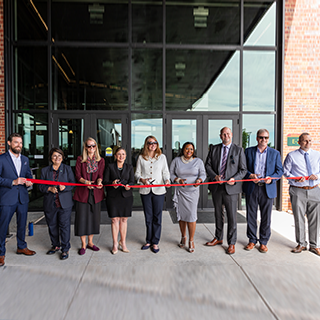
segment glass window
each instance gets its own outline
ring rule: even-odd
[[[133,32],[132,37],[132,41],[141,43],[160,42],[162,43],[163,35],[163,27],[162,2],[160,1],[152,3],[149,1],[132,1],[132,26]]]
[[[272,115],[256,115],[245,114],[243,117],[242,141],[243,149],[253,146],[257,145],[256,134],[259,129],[267,129],[269,132],[269,146],[274,148],[275,144],[275,116],[271,114]]]
[[[239,111],[239,53],[231,51],[193,50],[167,50],[166,65],[166,110],[189,111]]]
[[[24,110],[37,109],[48,109],[48,84],[47,51],[47,47],[20,47],[15,49],[15,62],[14,85],[14,109]]]
[[[47,0],[14,0],[14,5],[16,14],[15,29],[14,27],[15,32],[14,39],[17,40],[47,40],[48,25],[47,24]]]
[[[166,1],[166,42],[180,44],[240,44],[240,1],[235,0],[225,1],[212,1],[204,3],[204,1],[184,1],[179,3],[172,1]]]
[[[275,111],[275,52],[253,51],[244,51],[243,82],[243,111]]]
[[[91,41],[122,42],[128,41],[128,4],[117,1],[111,1],[101,0],[97,2],[89,1],[70,1],[52,0],[52,36],[55,41],[68,40]]]
[[[257,46],[269,45],[274,46],[276,39],[276,2],[273,3],[252,1],[244,2],[244,45]]]
[[[132,57],[132,109],[155,110],[162,110],[162,55],[162,49],[134,49]]]
[[[123,110],[128,108],[128,49],[100,48],[56,48],[52,57],[53,68],[53,97],[54,109],[69,110]]]
[[[214,119],[208,121],[208,144],[211,145],[211,144],[214,145],[221,143],[220,134],[220,130],[224,127],[229,127],[232,131],[233,125],[233,120],[229,119],[218,119],[220,120]]]

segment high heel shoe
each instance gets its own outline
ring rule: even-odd
[[[180,238],[182,239],[181,240],[179,244],[177,245],[181,248],[183,248],[184,247],[186,243],[186,238],[188,237],[185,236]]]
[[[189,241],[189,246],[188,250],[190,253],[194,253],[195,251],[194,241]]]
[[[119,242],[119,249],[123,251],[122,252],[127,253],[131,252],[127,249],[125,249],[123,248],[121,240]]]
[[[111,253],[114,255],[118,253],[118,250],[113,250],[112,248]]]

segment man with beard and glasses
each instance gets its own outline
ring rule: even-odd
[[[17,225],[17,254],[33,255],[37,252],[28,249],[25,237],[27,217],[29,197],[27,187],[31,186],[32,182],[26,180],[26,178],[32,178],[32,174],[29,165],[29,159],[21,154],[22,148],[22,136],[17,133],[13,133],[8,138],[8,142],[9,150],[5,153],[0,155],[0,266],[5,265],[5,254],[6,250],[5,245],[6,236],[9,225],[13,215],[16,211]]]

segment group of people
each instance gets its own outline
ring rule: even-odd
[[[74,233],[81,238],[81,247],[77,253],[84,255],[87,249],[95,251],[101,250],[93,243],[93,236],[100,233],[101,203],[105,197],[105,184],[107,210],[110,217],[113,243],[111,253],[116,254],[119,250],[129,253],[126,243],[127,219],[131,216],[133,201],[132,185],[136,182],[144,186],[139,189],[144,211],[146,230],[146,239],[141,249],[158,253],[161,234],[162,211],[166,189],[172,182],[177,184],[174,189],[173,202],[182,236],[178,247],[185,248],[192,254],[195,250],[194,237],[196,228],[199,185],[208,178],[214,206],[215,224],[215,237],[206,246],[214,246],[223,244],[224,218],[225,212],[227,217],[227,254],[234,254],[237,237],[237,226],[236,219],[239,193],[243,191],[246,197],[247,227],[248,243],[244,249],[250,251],[260,242],[258,249],[262,254],[268,251],[267,244],[271,235],[271,216],[273,201],[277,194],[276,182],[284,175],[290,184],[290,196],[295,222],[295,227],[297,246],[291,251],[295,254],[307,249],[308,243],[305,233],[305,215],[307,215],[309,231],[309,250],[320,256],[319,232],[320,208],[320,190],[318,186],[320,182],[320,152],[311,149],[311,136],[307,133],[302,133],[299,138],[300,148],[288,154],[282,167],[280,152],[268,146],[270,133],[265,129],[257,130],[257,145],[244,150],[232,142],[232,130],[225,126],[220,132],[221,143],[210,147],[205,163],[196,156],[195,147],[192,142],[185,142],[180,153],[172,162],[169,169],[166,157],[161,151],[158,141],[154,136],[148,136],[145,140],[144,146],[137,160],[135,173],[132,165],[126,163],[126,150],[121,147],[117,148],[114,155],[115,161],[107,166],[99,153],[97,143],[93,138],[89,138],[84,142],[82,155],[77,158],[75,176],[69,166],[62,163],[64,155],[60,148],[52,148],[49,153],[50,165],[42,169],[41,180],[56,181],[54,185],[46,184],[39,185],[40,191],[44,193],[44,211],[52,246],[46,254],[52,255],[61,249],[60,259],[65,260],[69,257],[71,213],[75,201],[75,214]],[[25,234],[28,205],[28,194],[27,187],[32,185],[28,158],[22,155],[22,137],[15,132],[8,137],[9,151],[0,156],[0,267],[5,264],[5,240],[8,227],[13,214],[17,213],[17,254],[34,255],[34,251],[28,249],[25,240]],[[81,183],[85,186],[77,186],[73,197],[72,192],[73,186],[65,183]],[[260,208],[261,219],[258,236],[257,214]],[[187,229],[189,238],[187,247]]]

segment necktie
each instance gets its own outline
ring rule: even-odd
[[[306,153],[304,155],[306,163],[308,174],[308,176],[312,175],[311,163],[310,162],[309,155],[310,154]],[[310,186],[314,186],[314,180],[309,180],[309,184]]]
[[[226,167],[227,157],[227,148],[228,147],[224,146],[223,155],[221,164],[220,175],[221,179],[224,180],[225,178]]]

